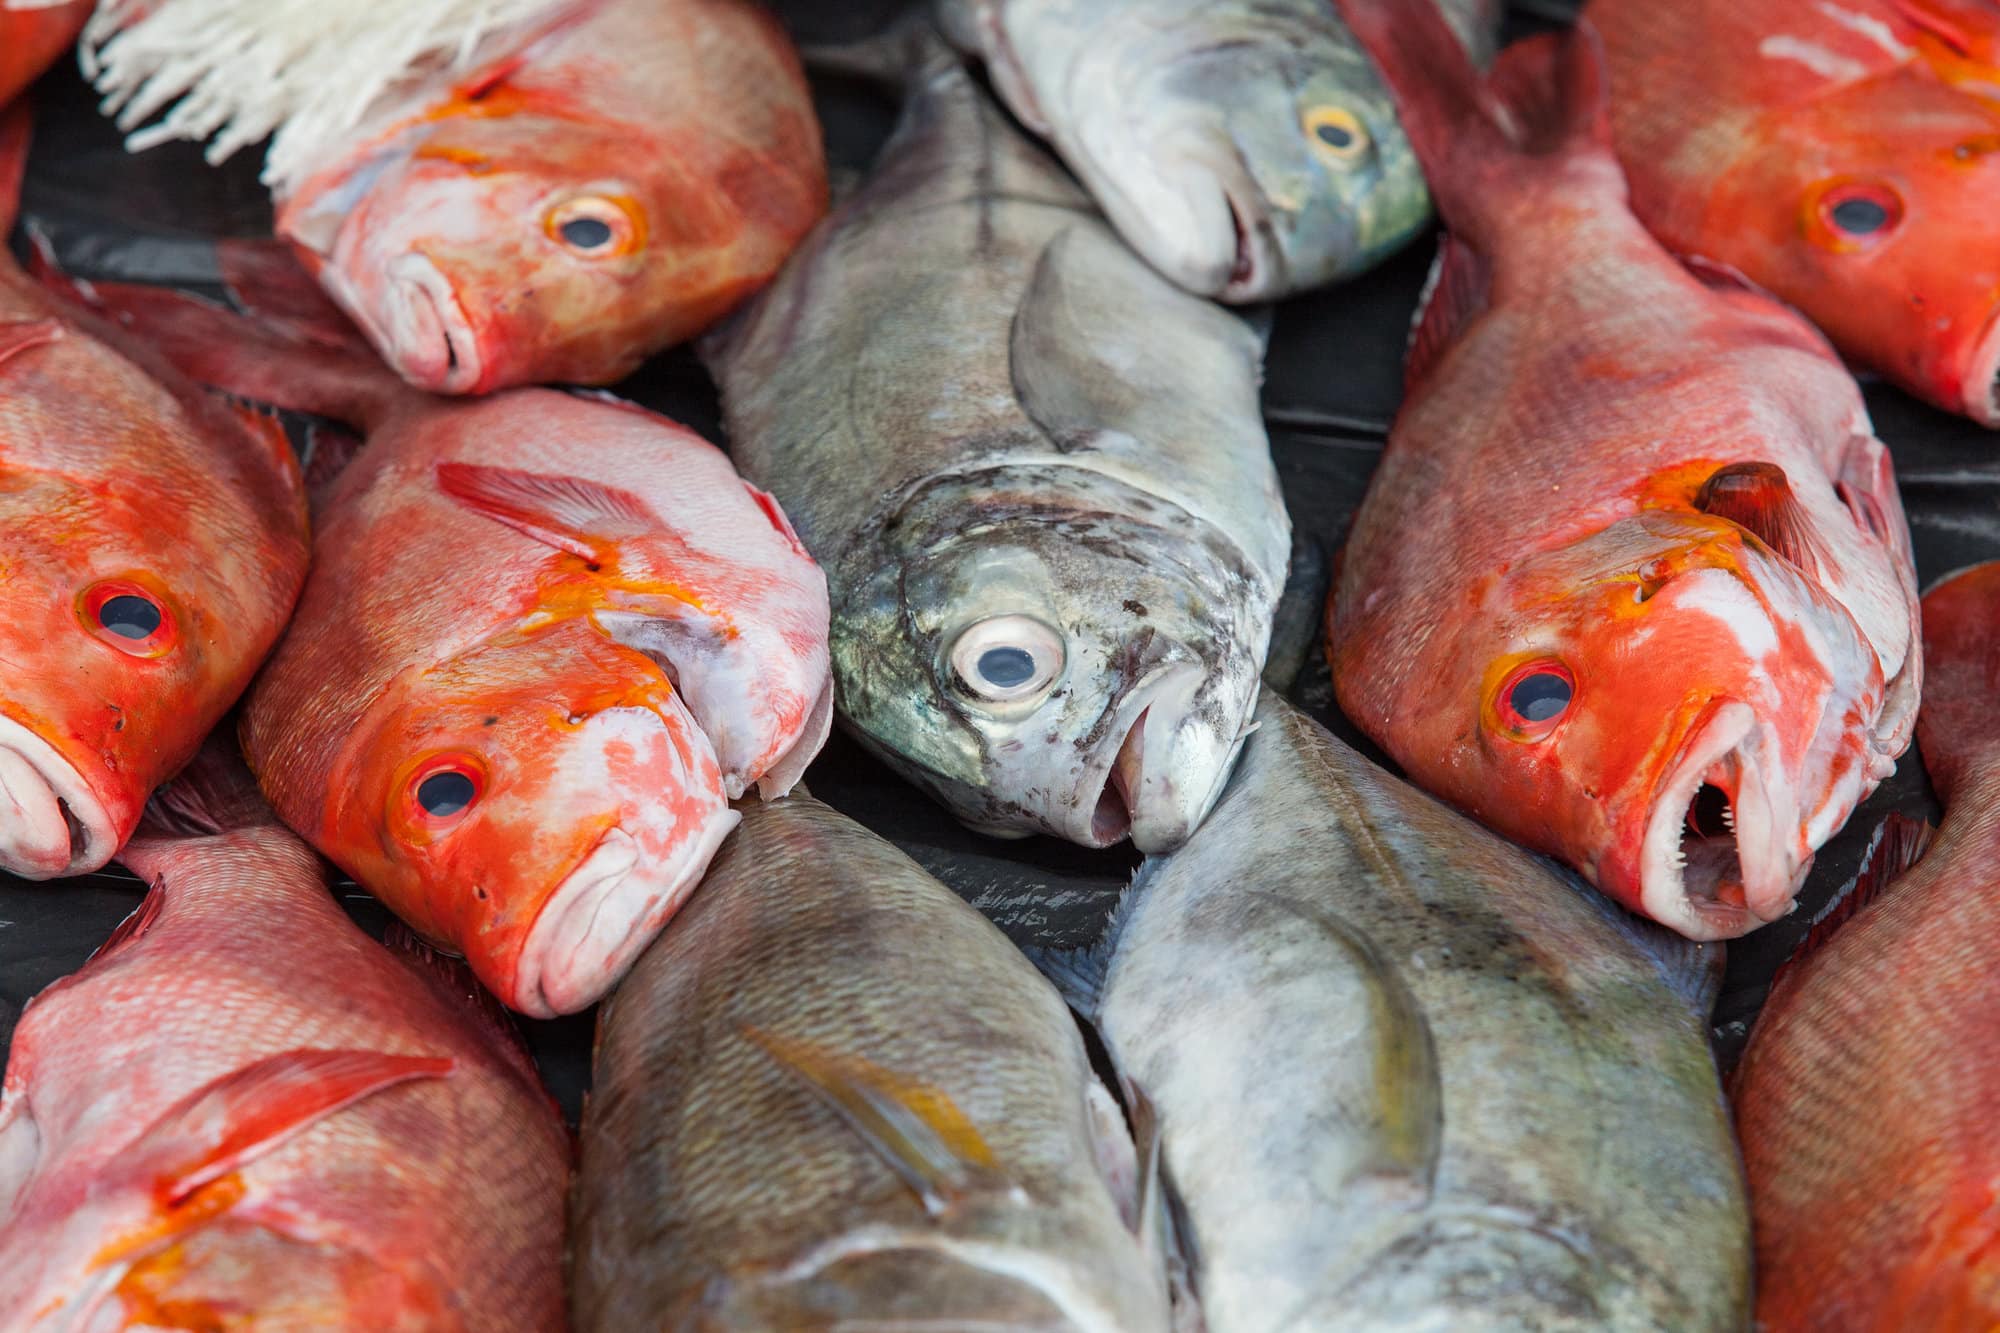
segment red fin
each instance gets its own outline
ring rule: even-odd
[[[1405,386],[1410,389],[1422,381],[1454,341],[1464,325],[1488,307],[1490,279],[1487,263],[1469,246],[1448,233],[1442,237],[1424,302],[1411,336],[1405,367]]]
[[[236,829],[265,825],[276,822],[241,755],[233,728],[225,724],[209,735],[195,756],[175,777],[155,791],[146,808],[143,827],[149,836],[188,837],[212,836]]]
[[[0,366],[23,352],[57,342],[63,335],[62,326],[55,320],[41,320],[0,323]]]
[[[0,112],[0,240],[12,231],[18,215],[20,197],[32,136],[32,114],[28,97],[16,97],[11,106]]]
[[[1919,861],[1937,832],[1927,823],[1893,812],[1876,828],[1866,860],[1850,886],[1826,909],[1772,980],[1826,945],[1846,923],[1879,897]]]
[[[1524,151],[1537,156],[1556,154],[1580,145],[1611,151],[1612,139],[1607,62],[1599,35],[1585,19],[1567,33],[1551,33],[1525,39],[1506,48],[1496,62],[1487,84],[1491,97],[1506,110],[1514,139]]]
[[[1726,519],[1753,534],[1780,556],[1809,577],[1822,578],[1825,568],[1820,540],[1793,493],[1783,470],[1774,464],[1762,461],[1731,464],[1711,475],[1693,502],[1696,508],[1715,517]]]
[[[1931,36],[1965,59],[1990,61],[2000,54],[2000,9],[1989,0],[1889,0],[1890,7],[1910,23]]]
[[[443,953],[400,921],[392,921],[384,932],[381,943],[430,984],[443,990],[470,1012],[496,1045],[512,1054],[524,1071],[533,1074],[533,1064],[513,1014],[478,981],[469,963],[462,958]]]
[[[197,1090],[163,1115],[127,1149],[163,1203],[171,1205],[252,1160],[320,1120],[376,1092],[402,1082],[449,1076],[454,1066],[450,1058],[391,1054],[361,1050],[298,1050],[278,1054],[238,1070]]]
[[[657,518],[641,497],[580,478],[536,473],[448,461],[437,466],[439,489],[471,510],[551,546],[598,564],[608,558],[612,544],[635,529],[657,527]]]
[[[89,957],[87,964],[107,958],[141,939],[157,920],[163,905],[164,891],[161,882],[154,882],[142,901]]]
[[[284,328],[303,341],[317,345],[345,349],[364,356],[373,354],[363,335],[331,299],[298,260],[290,244],[273,238],[219,240],[214,248],[225,289],[238,308],[262,324]]]
[[[776,530],[787,540],[798,554],[807,559],[811,558],[795,529],[774,496],[745,480],[742,485]]]

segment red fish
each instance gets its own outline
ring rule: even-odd
[[[796,54],[779,24],[751,0],[346,0],[317,9],[230,0],[107,0],[85,35],[85,53],[128,129],[183,91],[189,95],[134,145],[179,135],[216,139],[214,158],[278,130],[264,176],[277,204],[276,225],[392,366],[414,385],[454,395],[556,381],[604,385],[624,377],[652,352],[697,334],[766,282],[827,206],[822,138]]]
[[[10,103],[71,46],[91,13],[93,0],[0,0],[0,107]]]
[[[132,833],[150,791],[181,766],[242,692],[280,634],[304,580],[309,555],[304,491],[293,455],[277,422],[232,406],[190,382],[148,348],[42,290],[0,252],[0,667],[0,868],[37,879],[101,868]],[[25,105],[0,124],[0,236],[11,223],[28,139]]]
[[[2000,561],[1967,569],[1936,584],[1922,602],[1927,676],[1918,741],[1946,813],[1933,842],[1925,827],[1891,817],[1867,874],[1776,980],[1735,1077],[1734,1100],[1752,1198],[1758,1272],[1758,1326],[1770,1330],[1989,1330],[2000,1324],[2000,1153],[1992,1129],[2000,1117],[2000,975],[1991,958],[2000,918]]]
[[[522,388],[475,400],[437,398],[402,385],[353,338],[307,280],[265,264],[259,297],[295,314],[258,323],[169,292],[99,285],[99,299],[208,383],[361,426],[368,440],[320,502],[315,566],[288,634],[246,702],[242,736],[252,768],[280,816],[424,935],[466,956],[483,982],[515,1009],[542,1017],[588,1008],[609,988],[690,893],[737,816],[728,803],[754,786],[769,796],[788,791],[826,738],[831,717],[826,583],[773,500],[741,480],[719,449],[671,421],[607,396]]]
[[[1630,213],[1605,124],[1602,54],[1589,28],[1513,47],[1489,82],[1481,81],[1430,6],[1344,0],[1339,5],[1387,72],[1449,231],[1410,358],[1407,397],[1347,545],[1332,607],[1329,650],[1341,706],[1418,781],[1514,839],[1570,862],[1617,900],[1698,940],[1736,936],[1787,912],[1817,848],[1890,770],[1910,739],[1920,679],[1909,537],[1884,446],[1875,438],[1857,387],[1820,336],[1788,309],[1729,281],[1704,282],[1661,248]]]
[[[1987,0],[1683,0],[1592,0],[1586,14],[1603,35],[1611,64],[1615,142],[1631,179],[1634,211],[1669,248],[1732,267],[1809,316],[1848,358],[1940,407],[2000,427],[2000,257],[1990,239],[2000,201],[2000,5]]]
[[[163,793],[161,820],[132,841],[122,859],[153,886],[144,903],[80,972],[53,985],[30,1004],[14,1036],[0,1098],[0,1326],[17,1333],[121,1329],[315,1328],[556,1333],[563,1327],[561,1270],[568,1135],[517,1040],[468,978],[420,950],[386,951],[352,924],[328,892],[317,857],[262,809],[245,774],[231,780],[211,751],[194,778]]]

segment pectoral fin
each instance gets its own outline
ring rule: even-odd
[[[1820,539],[1810,519],[1798,501],[1783,470],[1773,463],[1757,461],[1728,465],[1712,475],[1695,498],[1695,507],[1715,517],[1726,519],[1749,532],[1809,578],[1823,579],[1827,568]]]
[[[435,469],[440,490],[470,510],[550,546],[597,564],[610,560],[619,541],[658,525],[658,520],[642,497],[584,479],[458,462],[444,462]]]

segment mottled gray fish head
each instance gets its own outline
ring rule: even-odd
[[[1269,640],[1272,591],[1235,546],[1172,505],[1104,473],[1053,461],[935,478],[894,510],[873,547],[891,556],[836,613],[833,650],[842,715],[869,745],[976,829],[1003,837],[1047,832],[1090,847],[1131,839],[1144,852],[1169,851],[1191,834],[1220,792],[1255,701],[1258,668]]]
[[[1078,76],[1065,84],[1073,127],[1072,164],[1129,242],[1166,275],[1193,291],[1236,303],[1278,298],[1365,269],[1410,238],[1427,220],[1430,199],[1384,83],[1328,5],[1217,4],[1164,29],[1134,17],[1114,25],[1118,37],[1078,57]]]

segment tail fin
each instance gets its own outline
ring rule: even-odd
[[[140,836],[171,838],[203,837],[275,823],[275,816],[266,804],[238,748],[234,726],[226,722],[206,738],[201,749],[176,777],[154,792],[142,819]]]
[[[1341,15],[1376,62],[1395,95],[1402,124],[1411,141],[1442,217],[1453,232],[1475,239],[1497,179],[1523,175],[1524,159],[1589,156],[1615,164],[1610,142],[1605,60],[1600,39],[1585,20],[1568,34],[1550,34],[1520,42],[1503,53],[1490,77],[1483,77],[1433,0],[1333,0]],[[1535,174],[1546,174],[1545,162],[1532,165]]]
[[[0,243],[11,232],[17,219],[32,134],[32,113],[28,98],[22,95],[0,113]]]
[[[1917,725],[1922,757],[1950,817],[1956,791],[1976,776],[2000,782],[2000,660],[2000,560],[1964,568],[1933,584],[1922,600],[1921,611],[1925,660],[1924,698]]]

